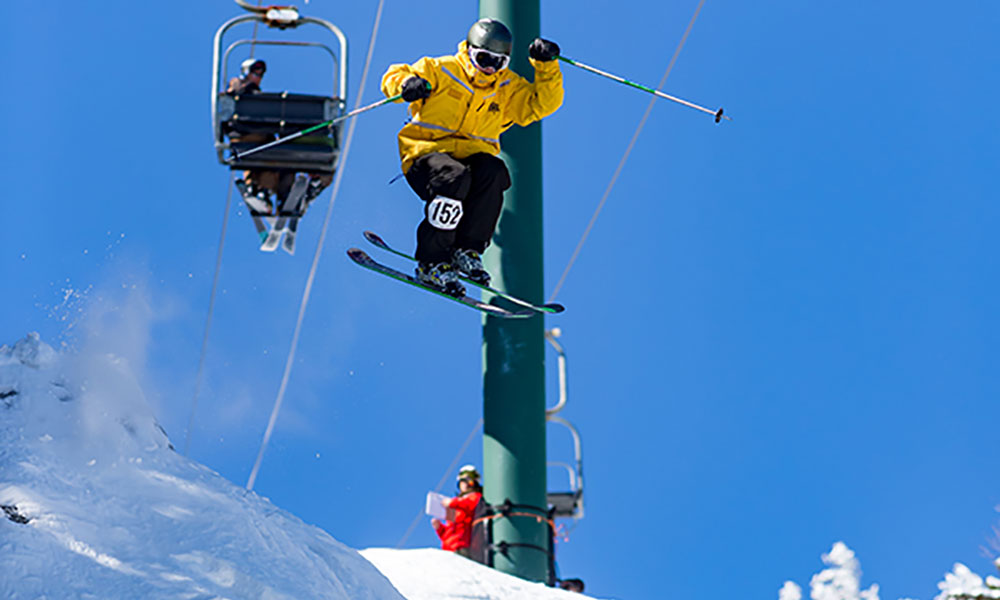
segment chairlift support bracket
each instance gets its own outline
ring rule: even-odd
[[[264,23],[270,27],[282,29],[296,26],[299,18],[298,8],[292,5],[284,6],[273,5],[267,6],[258,6],[252,5],[242,0],[235,0],[237,5],[254,14],[262,17]]]

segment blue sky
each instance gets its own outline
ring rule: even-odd
[[[998,4],[722,2],[708,0],[664,90],[733,115],[734,122],[716,126],[702,114],[663,101],[656,106],[559,298],[569,309],[546,324],[562,328],[570,366],[570,402],[563,414],[583,433],[588,515],[559,548],[561,574],[585,578],[589,593],[607,598],[732,597],[774,598],[786,578],[805,584],[835,540],[843,540],[859,554],[866,586],[877,581],[883,598],[930,598],[955,560],[985,574],[999,493],[993,424],[999,420],[997,354],[996,131]],[[147,302],[152,316],[141,333],[107,318],[104,344],[145,364],[146,392],[176,444],[184,438],[225,204],[228,173],[214,158],[209,105],[212,34],[238,8],[220,0],[189,10],[162,3],[42,3],[0,27],[5,69],[0,152],[7,224],[0,250],[0,342],[10,343],[35,329],[50,343],[76,340],[72,325],[92,303]],[[343,255],[371,227],[395,244],[410,248],[421,207],[404,183],[386,184],[398,171],[395,134],[406,115],[395,105],[361,117],[324,249],[284,407],[255,490],[353,547],[395,546],[481,413],[481,328],[478,314],[360,270]],[[298,256],[260,254],[248,217],[233,206],[191,455],[239,484],[247,480],[280,380],[329,193],[300,227]],[[648,95],[564,65],[566,104],[544,124],[546,289],[554,287],[648,104]],[[651,85],[658,83],[698,2],[543,3],[542,30],[566,55]],[[388,64],[452,52],[478,14],[474,2],[437,2],[432,9],[388,1],[363,102],[378,101],[377,80]],[[377,4],[314,0],[302,11],[335,21],[350,39],[350,107],[354,102]],[[274,53],[264,87],[307,92],[324,91],[330,67],[314,54]],[[572,459],[569,435],[552,426],[548,446],[551,460]],[[408,546],[436,544],[430,525],[421,524]],[[550,404],[556,400],[555,354],[549,353]],[[478,438],[462,460],[481,462]],[[550,489],[568,485],[554,469]]]

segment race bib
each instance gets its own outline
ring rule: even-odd
[[[444,230],[454,230],[459,223],[463,215],[463,210],[461,201],[454,199],[441,196],[437,196],[428,203],[427,212],[427,217],[430,224],[436,228]]]

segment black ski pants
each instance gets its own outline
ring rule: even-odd
[[[478,153],[458,160],[447,153],[430,153],[417,158],[405,175],[410,186],[426,204],[438,195],[462,201],[463,217],[454,230],[439,229],[429,222],[425,205],[425,217],[418,227],[416,257],[418,261],[431,263],[450,262],[454,249],[470,249],[482,254],[489,244],[501,213],[504,191],[511,186],[511,179],[505,163],[500,158],[484,153]]]

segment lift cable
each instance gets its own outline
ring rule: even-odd
[[[246,486],[247,491],[252,491],[265,452],[275,425],[286,391],[300,335],[305,314],[334,206],[342,180],[356,125],[358,119],[353,119],[349,125],[344,147],[339,160],[329,204],[303,294],[289,352],[280,386],[260,448]],[[360,107],[371,63],[384,4],[384,0],[380,0],[377,8],[366,59],[357,93],[356,108]]]
[[[600,201],[548,301],[553,302],[564,284],[569,272],[579,255],[623,168],[657,100],[654,96],[650,102],[621,159]],[[677,47],[657,88],[662,89],[668,78],[706,0],[700,0],[698,5]]]
[[[232,192],[234,185],[234,175],[231,171],[227,187],[228,191],[225,205],[224,214],[218,246],[217,255],[203,337],[196,376],[191,410],[185,435],[183,454],[188,457],[198,398],[202,381],[207,345],[209,337],[221,268],[221,264],[230,211]]]
[[[478,432],[479,432],[484,422],[484,418],[480,417],[457,453],[437,484],[433,491],[439,494],[447,480],[454,470]],[[424,516],[424,511],[420,510],[416,515],[405,533],[396,545],[396,549],[402,548],[408,539]]]
[[[250,46],[249,58],[254,58],[259,22],[255,20],[253,24],[252,40]],[[252,10],[252,8],[244,3],[242,3],[237,0],[238,5],[248,10]],[[257,0],[257,9],[261,8],[262,0]],[[254,12],[260,12],[259,10]]]
[[[212,319],[214,312],[214,306],[219,278],[221,270],[221,261],[228,222],[232,191],[235,177],[231,172],[228,184],[224,218],[221,230],[211,294],[206,319],[205,329],[201,348],[192,401],[192,406],[185,435],[184,450],[184,456],[188,456],[199,394],[202,381],[204,365]],[[257,24],[255,20],[253,31],[250,52],[250,59],[253,56],[257,38]],[[263,0],[258,0],[257,4],[259,8]]]

